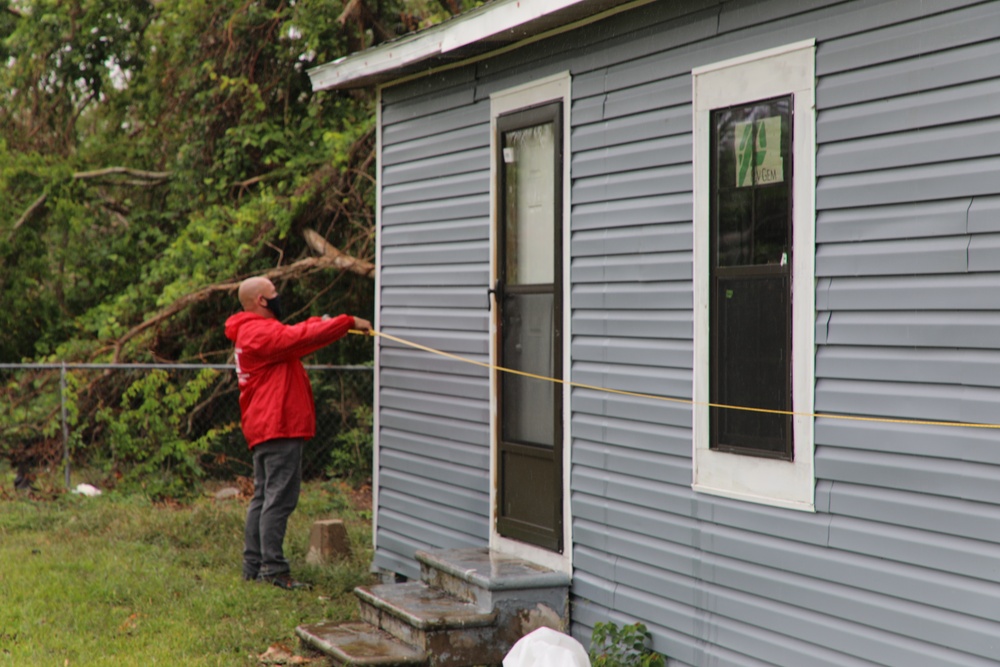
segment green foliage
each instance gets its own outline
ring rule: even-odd
[[[652,650],[647,646],[652,637],[645,625],[641,622],[620,627],[612,622],[597,622],[594,626],[589,654],[592,667],[665,667],[665,658]]]
[[[372,470],[373,436],[373,412],[369,405],[360,405],[353,410],[353,424],[335,437],[335,444],[330,453],[330,465],[326,473],[331,476],[345,478],[355,482],[360,482],[370,478]]]
[[[189,497],[195,488],[195,484],[204,474],[200,461],[216,440],[235,426],[209,430],[199,437],[191,439],[183,437],[183,421],[215,379],[217,371],[207,369],[200,372],[196,379],[181,386],[172,384],[167,373],[156,369],[133,383],[123,395],[120,411],[105,409],[98,413],[98,421],[107,425],[109,435],[111,470],[121,476],[119,488],[123,491],[140,491],[152,499]]]
[[[374,91],[312,91],[307,69],[479,5],[479,0],[359,0],[348,4],[316,0],[0,0],[0,203],[0,361],[164,361],[226,363],[233,349],[223,333],[223,321],[239,307],[230,286],[247,276],[289,265],[310,255],[302,233],[312,228],[345,254],[374,260]],[[158,496],[179,493],[196,477],[194,462],[207,443],[172,432],[183,410],[168,403],[185,400],[181,389],[142,383],[123,404],[120,383],[106,377],[81,386],[71,396],[77,459],[93,451],[124,476],[120,482]],[[0,457],[14,461],[16,452],[45,445],[48,459],[61,443],[52,429],[59,406],[53,371],[22,386],[4,387],[0,403],[14,406],[9,414],[0,411]],[[278,285],[293,320],[324,313],[348,312],[372,319],[372,280],[350,274],[303,269]],[[349,340],[313,355],[318,363],[356,364],[371,360],[371,341]],[[352,471],[366,443],[350,439],[339,444]],[[348,433],[355,428],[354,402],[341,402]],[[152,478],[169,469],[162,482]]]

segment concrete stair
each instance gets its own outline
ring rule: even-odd
[[[500,665],[504,656],[519,638],[544,625],[565,632],[568,628],[568,605],[569,575],[544,568],[526,561],[477,548],[415,553],[421,567],[421,581],[356,588],[363,623],[300,625],[295,632],[304,644],[329,656],[336,666],[427,667],[475,667]]]

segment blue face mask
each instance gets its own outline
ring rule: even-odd
[[[280,321],[282,318],[282,311],[280,299],[280,295],[276,295],[275,297],[269,298],[265,297],[266,306],[272,313],[276,319]]]

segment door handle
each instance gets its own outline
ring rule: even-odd
[[[500,278],[495,280],[494,287],[487,289],[487,304],[488,310],[492,310],[492,304],[491,295],[495,301],[496,300],[499,305],[503,297],[503,290]]]

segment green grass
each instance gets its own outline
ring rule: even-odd
[[[92,499],[67,493],[46,501],[16,497],[10,487],[0,487],[0,514],[0,665],[105,666],[135,665],[236,666],[258,665],[257,656],[277,642],[295,648],[294,628],[300,623],[355,618],[357,602],[350,590],[368,580],[367,569],[371,558],[369,513],[355,508],[344,488],[328,483],[307,483],[300,504],[289,525],[285,549],[296,577],[314,583],[313,590],[289,592],[267,585],[243,582],[240,577],[243,523],[246,501],[217,501],[207,497],[183,507],[156,506],[141,498],[108,494]],[[326,518],[344,518],[354,551],[351,560],[320,567],[305,564],[311,522]]]

